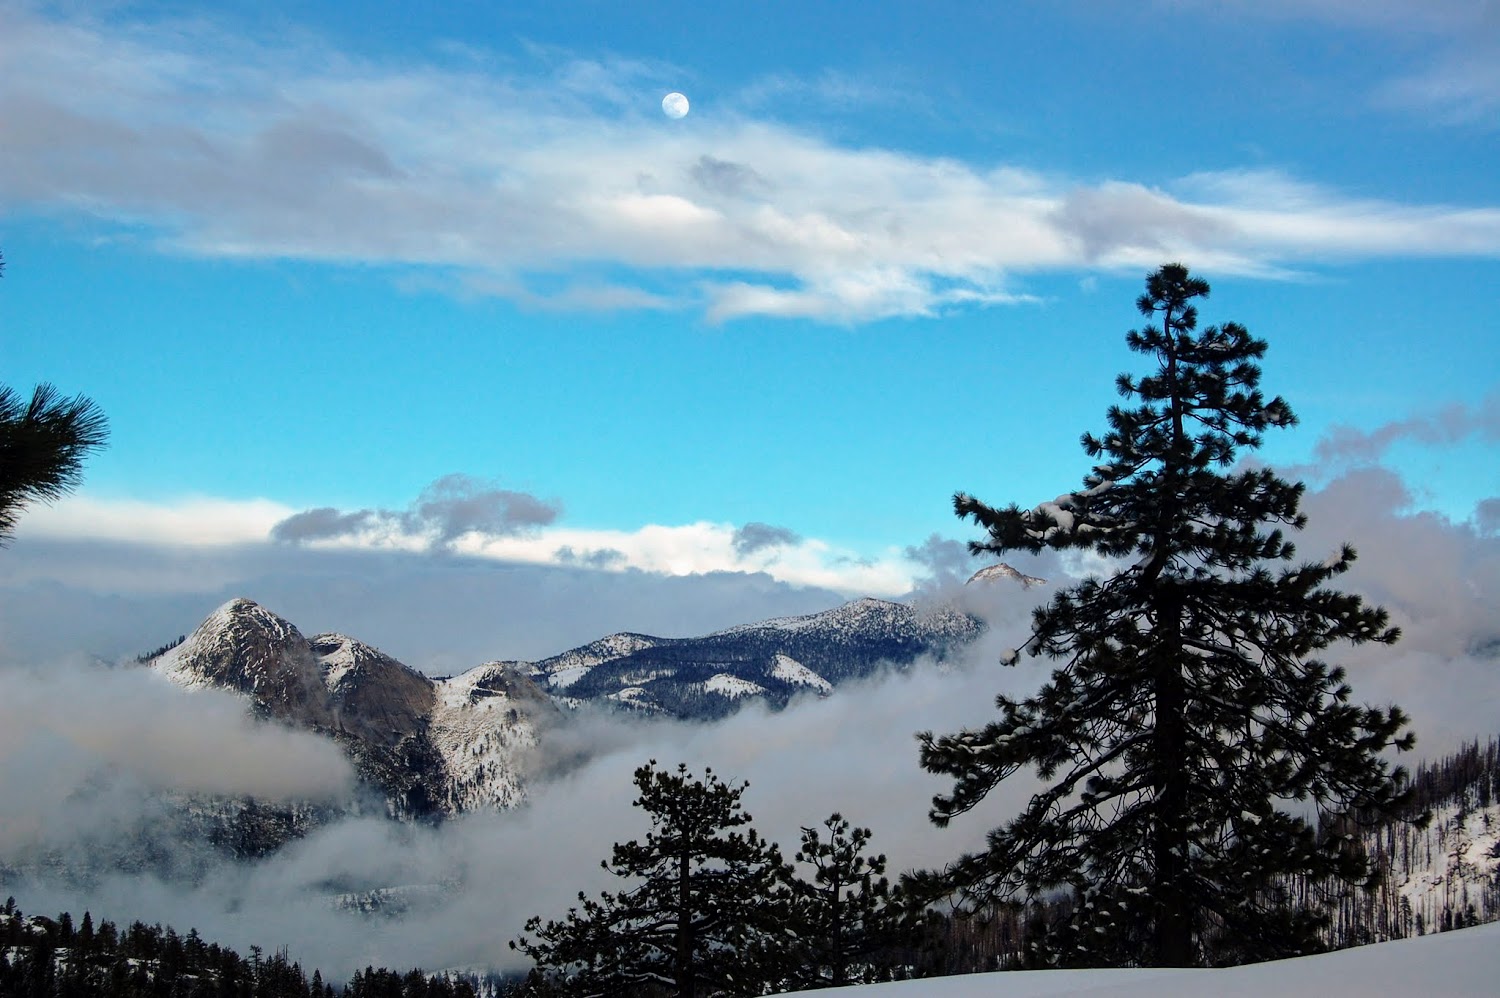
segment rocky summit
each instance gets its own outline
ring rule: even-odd
[[[361,779],[383,795],[390,815],[402,818],[423,818],[516,804],[524,797],[523,752],[537,743],[537,724],[558,711],[548,696],[527,675],[501,666],[484,666],[453,679],[433,680],[363,642],[337,633],[303,637],[295,626],[249,599],[240,598],[222,605],[182,642],[148,661],[152,669],[185,688],[224,688],[245,696],[257,715],[335,739],[350,756]]]

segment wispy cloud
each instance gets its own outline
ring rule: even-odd
[[[193,497],[167,502],[97,498],[86,493],[70,496],[55,504],[34,506],[28,510],[20,531],[23,536],[39,538],[76,538],[200,546],[233,545],[267,540],[274,529],[297,511],[267,499],[234,500],[205,497]]]
[[[1500,109],[1500,38],[1491,38],[1489,42],[1454,51],[1421,71],[1392,80],[1382,87],[1377,97],[1381,102],[1393,106],[1435,111],[1447,123],[1494,127],[1496,111]]]
[[[1400,38],[1405,47],[1416,50],[1416,67],[1387,78],[1371,95],[1376,105],[1433,115],[1447,123],[1494,127],[1494,113],[1500,106],[1500,6],[1483,0],[1427,0],[1418,4],[1403,0],[1213,0],[1168,0],[1172,6],[1190,6],[1222,16],[1250,16],[1316,22],[1338,28]]]
[[[1325,465],[1343,466],[1378,462],[1393,447],[1406,441],[1431,446],[1454,445],[1474,435],[1486,443],[1500,442],[1500,391],[1489,395],[1475,406],[1455,401],[1435,410],[1383,424],[1371,430],[1362,430],[1344,425],[1334,425],[1315,445],[1315,457]]]
[[[420,269],[462,293],[488,293],[569,308],[690,308],[717,322],[758,314],[846,322],[1015,302],[1017,275],[1041,269],[1137,268],[1178,256],[1219,272],[1270,276],[1327,259],[1500,253],[1500,209],[1355,200],[1309,188],[1301,199],[1256,204],[1243,195],[1266,177],[1160,187],[1125,178],[1088,183],[1031,169],[968,163],[892,150],[842,147],[805,131],[732,112],[668,122],[655,111],[664,70],[645,63],[570,60],[549,51],[526,69],[485,59],[391,65],[358,59],[312,39],[273,45],[226,37],[203,24],[138,26],[81,19],[63,21],[8,7],[1,47],[0,207],[70,212],[131,226],[175,251],[206,255],[378,263]]]

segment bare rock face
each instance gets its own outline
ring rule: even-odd
[[[524,800],[524,757],[536,744],[535,721],[539,715],[557,712],[549,697],[525,675],[503,666],[485,666],[452,680],[435,681],[366,644],[338,633],[305,637],[291,623],[250,600],[240,598],[221,606],[181,643],[150,660],[150,668],[185,688],[224,688],[246,696],[257,715],[336,739],[353,761],[362,780],[380,791],[392,816],[412,819],[435,818],[477,808],[510,807]]]

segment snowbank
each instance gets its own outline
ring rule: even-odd
[[[1219,970],[1079,970],[1027,971],[962,976],[819,991],[819,998],[1025,998],[1086,995],[1152,998],[1233,998],[1237,996],[1273,996],[1277,998],[1315,998],[1397,996],[1404,998],[1444,996],[1494,996],[1500,993],[1500,922],[1472,928],[1344,950],[1329,954]]]

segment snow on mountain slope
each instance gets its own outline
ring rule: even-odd
[[[874,635],[905,635],[919,632],[928,637],[953,638],[972,636],[977,630],[977,623],[968,615],[950,607],[918,607],[865,596],[821,613],[778,618],[732,627],[709,636],[730,635],[772,631],[793,632],[809,632],[832,639],[855,634],[865,638]]]
[[[1425,930],[1433,931],[1456,919],[1484,922],[1500,917],[1500,835],[1500,803],[1481,808],[1450,805],[1436,809],[1428,828],[1411,832],[1415,841],[1398,843],[1399,853],[1391,857],[1390,886],[1406,903],[1414,922],[1418,916]]]
[[[293,625],[250,600],[241,598],[231,600],[217,608],[183,641],[151,661],[150,668],[184,688],[227,687],[246,694],[268,685],[285,667],[284,654],[305,640]]]
[[[359,670],[362,646],[346,636],[338,634],[319,635],[323,648],[319,649],[322,666],[324,685],[332,692],[336,692],[345,678]]]
[[[741,697],[762,695],[766,692],[765,688],[757,684],[726,673],[720,673],[711,677],[703,683],[704,691],[718,694],[733,699],[737,699]]]
[[[502,665],[489,664],[437,683],[437,697],[430,724],[431,739],[443,759],[448,778],[445,788],[444,811],[457,813],[516,806],[525,799],[525,759],[538,746],[537,713],[557,711],[531,680]]]
[[[1006,563],[1001,562],[978,570],[967,580],[966,584],[972,584],[976,582],[987,583],[1009,580],[1020,583],[1024,589],[1028,589],[1036,585],[1045,584],[1046,580],[1024,574]]]
[[[1327,998],[1340,995],[1361,998],[1491,998],[1500,991],[1500,922],[1462,930],[1352,948],[1326,954],[1223,969],[1042,970],[978,974],[822,990],[819,998],[1042,998],[1046,996],[1110,996],[1114,998]]]
[[[660,644],[662,639],[634,633],[616,633],[532,664],[530,668],[533,677],[546,682],[552,689],[564,689],[585,675],[595,666]]]
[[[820,613],[747,624],[697,637],[661,638],[632,633],[616,634],[523,668],[567,704],[603,703],[699,720],[726,716],[752,697],[777,711],[810,688],[825,696],[843,682],[860,679],[887,668],[903,669],[924,658],[942,661],[979,635],[984,625],[977,618],[950,607],[911,605],[864,597]]]
[[[789,656],[778,653],[775,657],[771,674],[775,677],[796,685],[807,686],[826,694],[832,691],[832,685],[815,672]]]

